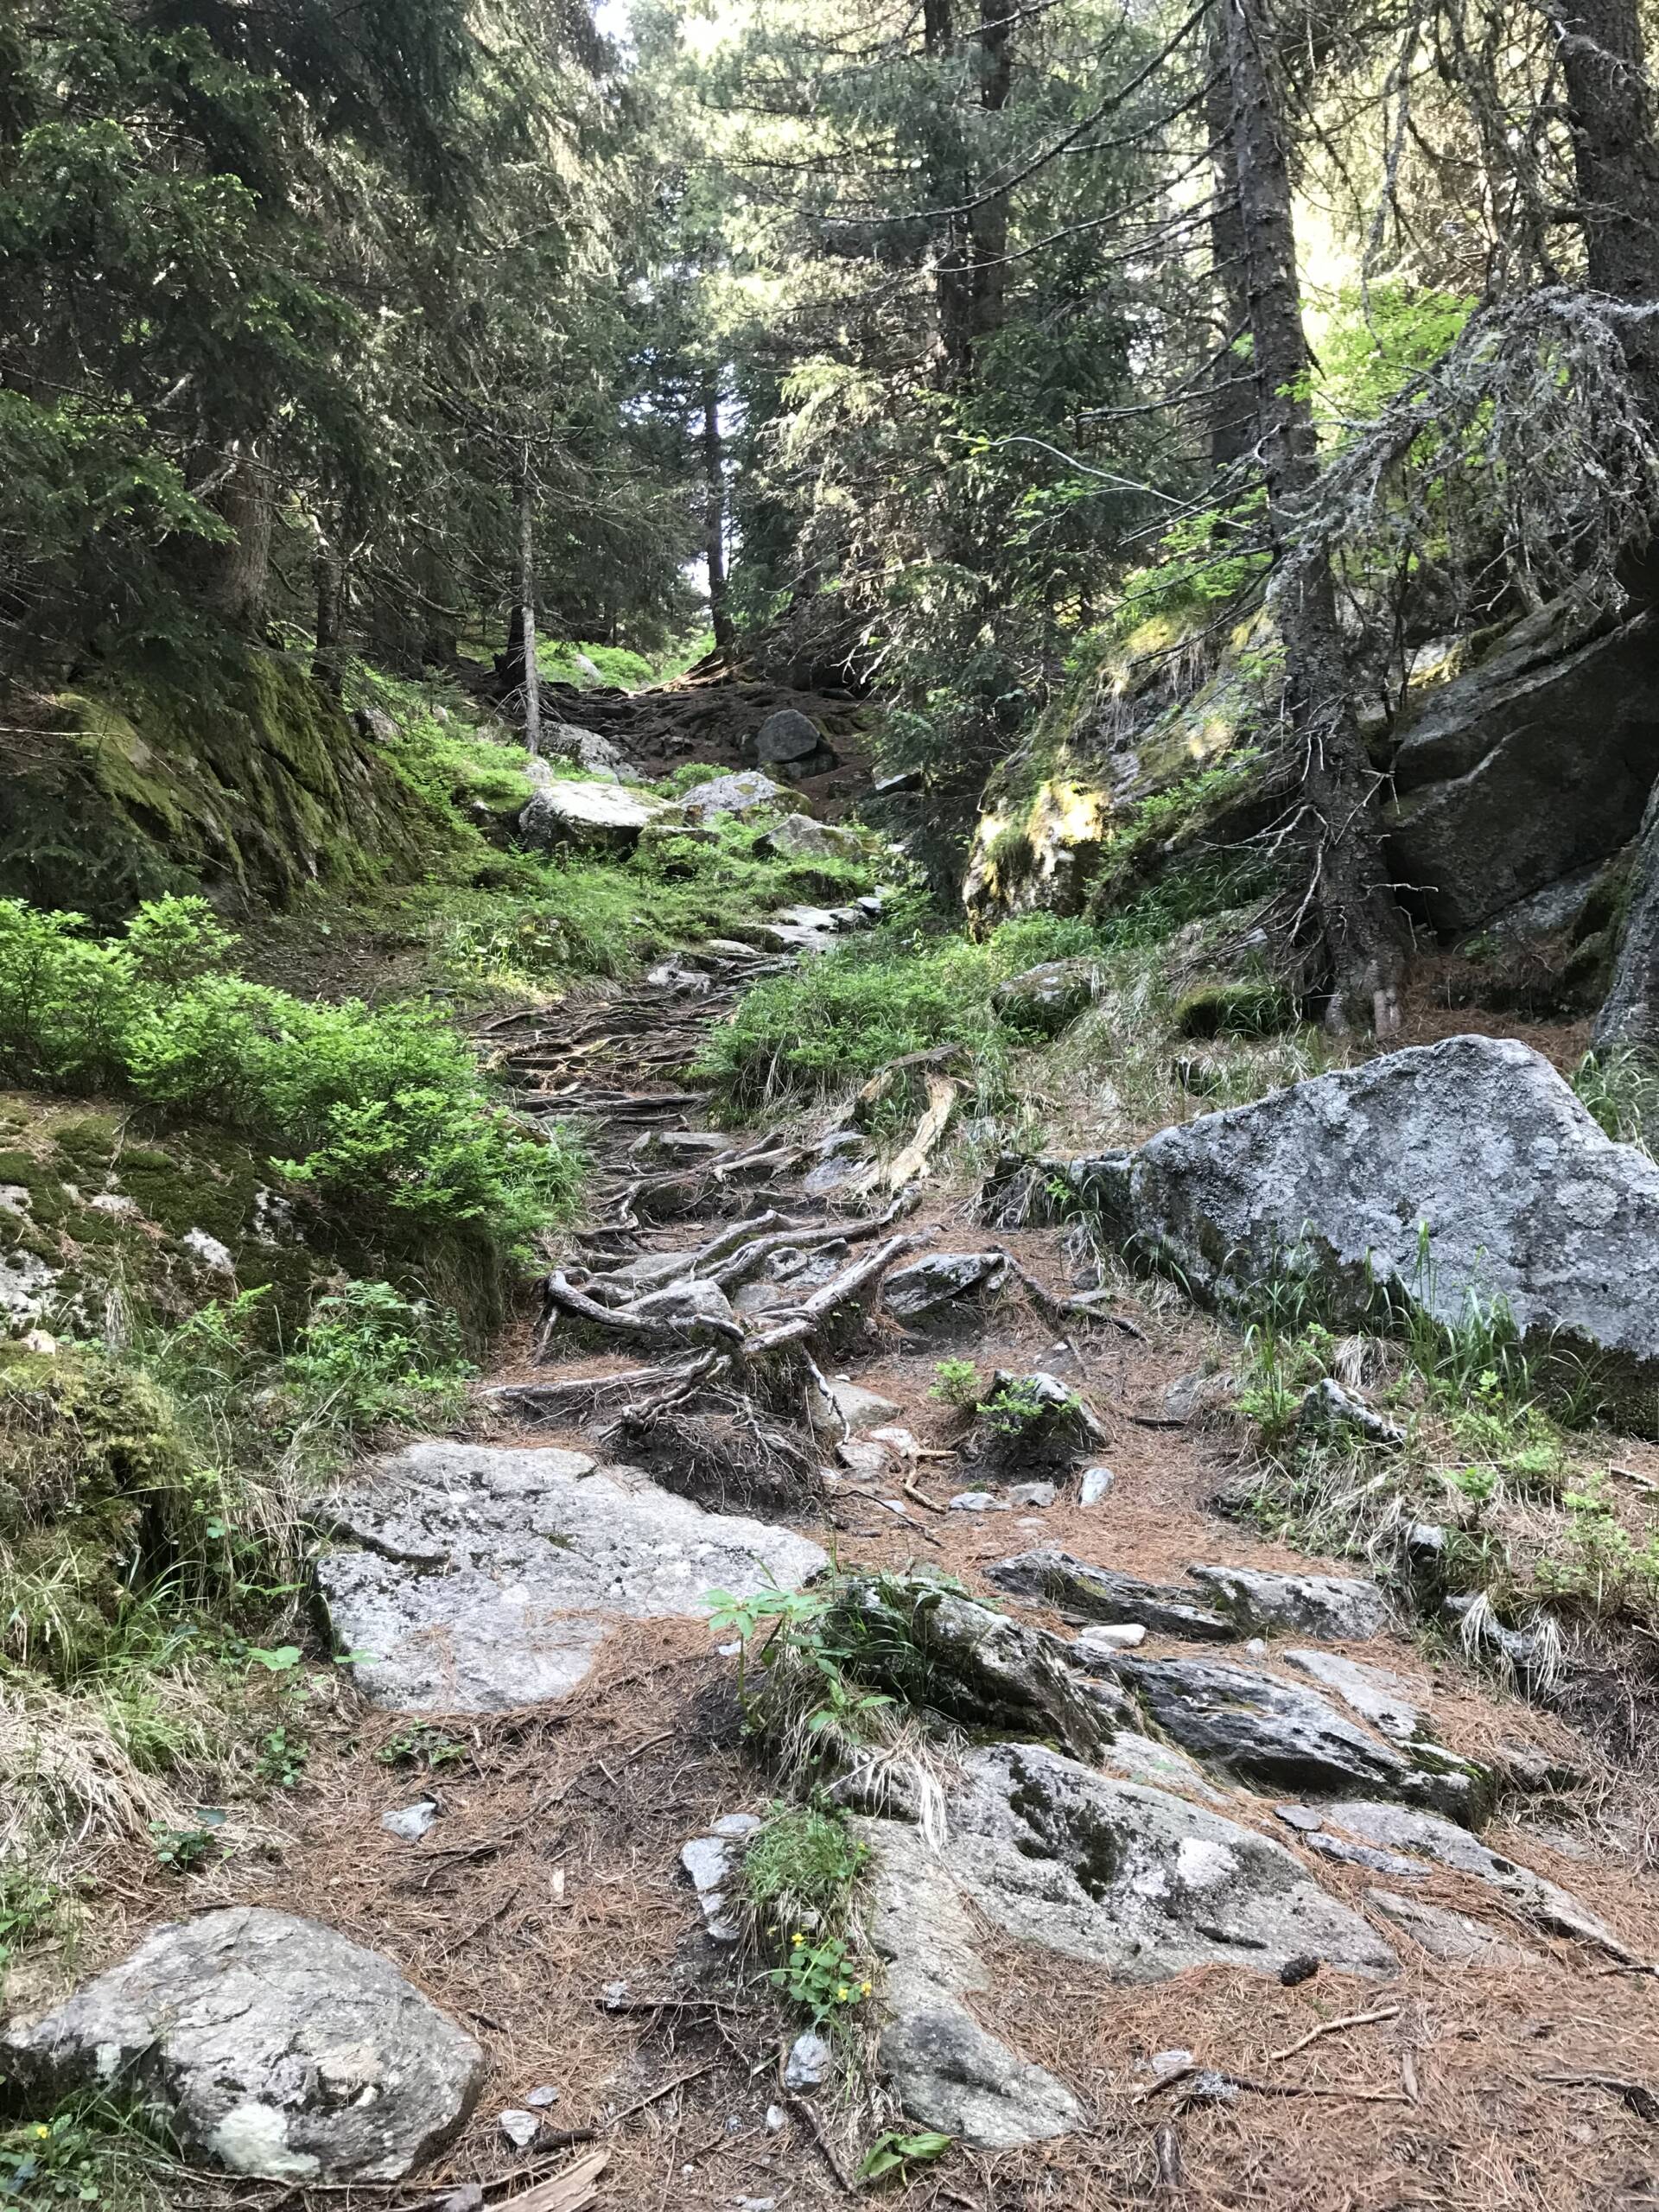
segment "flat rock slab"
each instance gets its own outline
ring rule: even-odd
[[[1541,1965],[1539,1954],[1506,1941],[1471,1916],[1429,1904],[1426,1901],[1374,1888],[1365,1891],[1366,1901],[1403,1931],[1432,1956],[1445,1962],[1509,1968]]]
[[[1479,1771],[1432,1745],[1416,1745],[1408,1753],[1378,1741],[1317,1694],[1241,1668],[1195,1660],[1144,1660],[1123,1655],[1111,1662],[1118,1678],[1137,1694],[1162,1732],[1211,1768],[1259,1786],[1330,1795],[1364,1794],[1433,1807],[1466,1820],[1474,1818],[1484,1800]]]
[[[1602,1947],[1616,1958],[1629,1959],[1632,1955],[1611,1929],[1570,1892],[1497,1853],[1452,1821],[1397,1804],[1360,1801],[1339,1802],[1320,1808],[1319,1828],[1376,1849],[1417,1859],[1475,1877],[1503,1895],[1536,1927]]]
[[[1363,1579],[1278,1572],[1224,1565],[1198,1564],[1188,1567],[1189,1576],[1213,1594],[1214,1601],[1249,1633],[1281,1629],[1335,1639],[1363,1641],[1384,1632],[1391,1625],[1391,1611],[1384,1593],[1374,1582]]]
[[[1325,1689],[1334,1692],[1359,1718],[1396,1742],[1409,1743],[1427,1736],[1428,1715],[1415,1701],[1411,1686],[1390,1670],[1354,1662],[1335,1653],[1294,1649],[1282,1653],[1283,1662],[1310,1676]]]
[[[881,1306],[897,1319],[911,1324],[927,1319],[967,1299],[979,1300],[1001,1287],[1009,1272],[1007,1259],[998,1252],[931,1253],[887,1274],[881,1287]]]
[[[1070,1620],[1109,1624],[1135,1623],[1154,1632],[1192,1641],[1227,1642],[1237,1638],[1241,1631],[1230,1618],[1196,1602],[1193,1594],[1177,1587],[1153,1585],[1113,1569],[1095,1566],[1056,1548],[1038,1548],[987,1567],[986,1577],[1007,1594],[1049,1605]]]
[[[518,817],[518,830],[526,842],[540,848],[568,843],[585,849],[626,851],[636,844],[645,829],[669,811],[664,802],[647,798],[612,784],[555,778],[538,789]]]
[[[369,1480],[330,1499],[325,1518],[343,1545],[320,1559],[316,1573],[336,1638],[353,1654],[353,1677],[370,1700],[397,1711],[493,1711],[563,1696],[586,1677],[600,1643],[618,1620],[702,1615],[710,1589],[748,1594],[772,1585],[796,1587],[827,1563],[820,1547],[782,1527],[707,1511],[622,1467],[599,1471],[588,1454],[550,1448],[505,1449],[435,1441],[415,1444],[381,1464]]]
[[[1125,1209],[1142,1249],[1178,1271],[1193,1296],[1243,1306],[1295,1256],[1335,1317],[1361,1321],[1373,1313],[1379,1286],[1446,1324],[1459,1321],[1470,1294],[1505,1300],[1524,1341],[1603,1354],[1599,1372],[1623,1390],[1626,1416],[1651,1433],[1659,1361],[1659,1165],[1606,1137],[1554,1067],[1520,1041],[1467,1035],[1395,1052],[1159,1133],[1133,1157]]]
[[[483,2050],[383,1957],[318,1923],[274,1911],[240,1906],[156,1929],[133,1954],[35,2023],[0,2031],[0,2064],[34,2094],[57,2097],[85,2090],[138,2100],[161,2118],[186,2150],[238,2174],[296,2182],[397,2181],[454,2135],[470,2108],[486,2071]]]

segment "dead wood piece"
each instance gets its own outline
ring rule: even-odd
[[[543,1315],[537,1343],[537,1356],[544,1354],[555,1316],[563,1313],[612,1334],[621,1335],[644,1344],[678,1350],[697,1336],[720,1338],[734,1343],[741,1340],[741,1327],[717,1316],[696,1315],[682,1321],[639,1315],[628,1306],[615,1308],[602,1304],[575,1287],[563,1271],[554,1271],[542,1284]]]
[[[1622,2077],[1596,2073],[1575,2074],[1536,2074],[1533,2078],[1540,2083],[1552,2086],[1599,2088],[1617,2096],[1636,2115],[1649,2124],[1659,2123],[1659,2096],[1643,2083]]]
[[[609,2151],[601,2149],[588,2153],[559,2174],[509,2198],[499,2200],[513,2212],[584,2212],[597,2201],[597,2182],[610,2161]]]
[[[524,1383],[493,1386],[482,1394],[486,1399],[514,1407],[531,1418],[550,1418],[574,1402],[606,1396],[671,1389],[696,1381],[724,1363],[725,1355],[713,1350],[692,1362],[672,1368],[652,1366],[630,1369],[607,1375],[575,1377],[543,1383]]]
[[[916,1484],[912,1478],[906,1478],[902,1485],[905,1495],[934,1513],[943,1515],[949,1510],[925,1495]]]
[[[1163,2192],[1179,2192],[1185,2188],[1185,2171],[1179,2135],[1173,2126],[1166,2122],[1154,2132],[1154,2148],[1157,2188]]]
[[[1316,2025],[1294,2042],[1269,2054],[1274,2062],[1281,2062],[1296,2054],[1322,2037],[1363,2025],[1398,2018],[1400,2006],[1389,2005],[1333,2019]]]
[[[836,2183],[844,2194],[856,2194],[857,2183],[847,2171],[837,2150],[823,2126],[817,2113],[809,2101],[785,2092],[784,2101],[788,2109],[804,2119]]]
[[[928,1103],[907,1144],[888,1162],[868,1171],[853,1186],[858,1189],[881,1187],[895,1192],[906,1188],[924,1175],[945,1131],[960,1094],[957,1081],[933,1071],[925,1076]]]

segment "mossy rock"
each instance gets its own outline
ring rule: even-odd
[[[1173,1017],[1177,1034],[1198,1040],[1224,1035],[1258,1037],[1276,1033],[1294,1027],[1298,1019],[1297,1005],[1279,983],[1267,977],[1211,982],[1195,988],[1179,1001]]]
[[[61,694],[46,703],[42,729],[0,768],[0,893],[111,918],[162,893],[210,889],[239,906],[263,899],[285,906],[312,882],[419,880],[437,854],[454,848],[457,829],[315,684],[302,656],[251,650],[193,669],[187,683],[127,676]]]

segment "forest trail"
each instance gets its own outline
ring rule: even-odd
[[[1212,1509],[1236,1464],[1205,1418],[1205,1386],[1226,1344],[1166,1293],[1070,1303],[1096,1280],[1092,1254],[1063,1230],[988,1230],[960,1181],[918,1179],[898,1198],[854,1185],[874,1153],[852,1126],[715,1129],[685,1070],[702,1033],[753,979],[797,955],[783,934],[772,949],[720,943],[568,1007],[498,1019],[482,1039],[505,1058],[526,1112],[578,1120],[598,1163],[590,1217],[560,1281],[606,1301],[620,1268],[662,1287],[760,1250],[771,1265],[725,1267],[713,1332],[607,1349],[566,1313],[525,1318],[503,1350],[486,1444],[450,1447],[432,1495],[505,1465],[522,1498],[598,1458],[625,1499],[672,1489],[831,1553],[842,1570],[944,1573],[975,1596],[1010,1606],[996,1562],[1040,1550],[1135,1581],[1143,1600],[1214,1597],[1182,1581],[1193,1561],[1298,1578],[1320,1568]],[[1273,2206],[1630,2206],[1653,2202],[1646,2075],[1659,2031],[1655,1907],[1628,1872],[1588,1860],[1558,1813],[1604,1771],[1565,1727],[1382,1618],[1232,1643],[1226,1665],[1306,1698],[1286,1645],[1314,1643],[1313,1663],[1357,1661],[1408,1713],[1408,1732],[1492,1765],[1503,1780],[1488,1844],[1573,1895],[1605,1940],[1573,1941],[1522,1885],[1322,1829],[1288,1777],[1306,1740],[1272,1751],[1253,1779],[1187,1757],[1173,1707],[1104,1763],[1181,1808],[1205,1806],[1287,1850],[1324,1894],[1352,1909],[1394,1956],[1386,1982],[1224,1961],[1153,1981],[1103,1970],[1076,1941],[1058,1955],[976,1914],[988,1974],[970,2010],[1004,2050],[1069,2086],[1089,2119],[1057,2139],[915,2165],[885,2196],[906,2207]],[[607,1617],[576,1654],[569,1695],[522,1703],[519,1649],[492,1691],[490,1636],[463,1671],[469,1708],[456,1713],[430,1681],[400,1710],[357,1669],[379,1713],[353,1713],[284,1837],[275,1872],[232,1863],[197,1884],[198,1907],[237,1901],[313,1912],[388,1955],[486,2047],[490,2070],[474,2118],[416,2190],[362,2193],[363,2204],[541,2206],[550,2177],[569,2176],[571,2205],[786,2207],[847,2196],[882,2113],[850,2059],[874,2059],[874,1998],[816,2094],[785,2087],[784,2064],[801,2027],[688,1880],[681,1847],[805,1789],[745,1739],[734,1656],[696,1616],[695,1578],[682,1607]],[[1060,1378],[1098,1417],[1096,1444],[1059,1468],[1052,1498],[976,1457],[969,1421],[937,1395],[939,1361]],[[726,1315],[752,1340],[837,1281],[855,1281],[829,1348],[814,1335],[830,1388],[874,1393],[802,1464],[798,1410],[740,1386]],[[876,1298],[881,1277],[927,1255],[1001,1254],[995,1295],[950,1299],[902,1325]],[[1082,1616],[1026,1588],[1009,1610],[1070,1638]],[[341,2198],[241,2186],[234,2201],[267,2212]],[[1154,1626],[1136,1657],[1180,1667],[1195,1648]],[[563,1645],[559,1615],[524,1607],[522,1633]],[[431,1808],[416,1840],[385,1827],[413,1803]],[[486,1548],[476,1563],[499,1585],[516,1570]],[[1110,1467],[1083,1504],[1077,1464]],[[1372,1748],[1400,1734],[1397,1717],[1366,1724]],[[228,2202],[204,2177],[195,2204]]]

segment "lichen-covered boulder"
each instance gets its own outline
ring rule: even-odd
[[[770,855],[791,859],[857,859],[861,850],[858,839],[852,831],[818,821],[810,816],[797,812],[787,815],[759,842],[759,849]]]
[[[31,2096],[51,2100],[83,2091],[137,2101],[153,2112],[188,2150],[236,2174],[300,2183],[397,2181],[452,2136],[469,2111],[486,2069],[481,2048],[410,1984],[385,1957],[315,1922],[268,1910],[238,1906],[157,1929],[124,1961],[85,1985],[45,2018],[0,2030],[0,2067]]]
[[[742,770],[709,779],[690,789],[679,802],[685,814],[696,823],[708,823],[721,814],[741,815],[785,801],[788,796],[783,787],[758,770]]]
[[[1606,1136],[1547,1060],[1516,1040],[1467,1036],[1392,1053],[1159,1133],[1135,1154],[1127,1177],[1127,1217],[1141,1249],[1179,1274],[1191,1293],[1214,1303],[1243,1303],[1290,1268],[1310,1272],[1327,1312],[1360,1321],[1383,1292],[1452,1324],[1466,1315],[1470,1297],[1504,1300],[1525,1343],[1596,1354],[1597,1374],[1623,1398],[1625,1417],[1652,1429],[1659,1370],[1659,1166]]]

